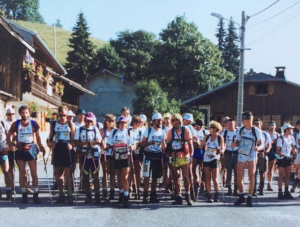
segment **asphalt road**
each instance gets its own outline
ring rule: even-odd
[[[43,163],[42,161],[38,161],[38,165],[40,196],[42,200],[42,204],[36,205],[32,203],[32,196],[29,194],[29,204],[24,204],[20,203],[21,195],[17,186],[16,205],[3,199],[0,202],[0,227],[45,226],[45,227],[74,226],[86,227],[99,226],[173,226],[227,226],[300,226],[300,206],[299,189],[293,194],[296,199],[279,201],[277,198],[277,186],[273,183],[274,192],[268,192],[263,196],[258,196],[257,205],[255,196],[253,199],[254,205],[251,209],[244,206],[240,207],[234,207],[233,202],[238,198],[225,196],[225,203],[221,195],[220,201],[222,202],[209,204],[205,202],[206,197],[200,195],[198,202],[191,207],[185,205],[179,206],[173,206],[168,193],[159,192],[161,203],[144,205],[139,201],[131,200],[131,209],[127,209],[119,208],[115,200],[109,204],[93,205],[86,205],[84,202],[84,194],[78,194],[78,204],[72,206],[56,204],[51,205]],[[49,176],[52,176],[52,169],[49,163],[48,168]],[[0,175],[0,186],[3,187],[3,175]]]

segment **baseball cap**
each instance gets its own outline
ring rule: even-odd
[[[276,122],[274,121],[270,121],[269,124],[271,126],[276,126]],[[299,123],[300,123],[300,122],[299,121]]]
[[[244,112],[242,114],[242,119],[244,120],[248,120],[252,118],[253,118],[253,116],[252,112],[248,111]]]
[[[73,112],[72,110],[68,110],[67,112],[67,116],[71,116],[75,117],[76,116]]]
[[[173,116],[169,113],[165,113],[163,116],[163,118],[171,118]]]
[[[95,115],[91,112],[87,112],[86,115],[85,119],[88,121],[92,121],[95,122],[96,120],[96,119]]]
[[[147,119],[146,115],[142,114],[141,113],[140,117],[142,121],[146,122],[147,120]]]
[[[86,111],[82,109],[78,109],[78,112],[77,110],[76,115],[81,114],[82,114],[86,115]]]
[[[227,116],[226,115],[223,119],[223,123],[227,123],[230,118]]]
[[[183,119],[193,122],[194,120],[193,119],[193,115],[190,113],[186,113],[183,117]]]
[[[161,114],[159,113],[155,113],[154,115],[153,113],[152,120],[161,119],[163,118]]]
[[[15,114],[15,110],[13,108],[9,108],[6,110],[6,114]]]
[[[128,120],[126,117],[122,116],[120,116],[117,121],[118,122],[126,122],[127,124]]]
[[[285,130],[289,128],[295,128],[290,124],[287,123],[282,126],[282,130]]]

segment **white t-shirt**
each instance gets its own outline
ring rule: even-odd
[[[133,135],[133,139],[135,140],[135,144],[140,144],[142,142],[143,136],[143,130],[142,128],[132,129],[134,128],[130,129],[130,133],[134,134]],[[139,148],[141,146],[138,146],[138,147],[135,151],[135,154],[138,154],[139,152]]]
[[[248,130],[245,128],[242,127],[237,130],[237,136],[236,140],[240,142],[239,150],[240,148],[241,150],[245,149],[244,153],[243,151],[239,152],[240,154],[244,154],[248,152],[251,154],[255,154],[255,153],[254,149],[256,145],[255,142],[255,137],[252,133],[252,129]],[[262,131],[259,129],[255,127],[254,127],[257,140],[256,142],[262,140]],[[244,143],[244,141],[249,141],[246,143]],[[240,133],[241,129],[243,131]],[[249,148],[250,150],[250,151],[248,150]],[[249,140],[246,139],[248,138]],[[253,142],[248,142],[251,141]]]
[[[197,136],[197,132],[196,131],[192,125],[186,125],[185,127],[189,129],[191,133],[192,138],[193,137],[196,137]]]
[[[224,130],[221,134],[224,138],[225,146],[227,151],[229,151],[233,152],[238,150],[238,147],[231,147],[232,142],[235,142],[237,137],[237,131],[235,128],[232,132],[228,130]],[[227,131],[226,139],[225,137],[225,131]]]
[[[1,123],[0,125],[0,152],[2,152],[6,146],[6,136],[5,129],[2,125]]]
[[[277,147],[281,147],[281,154],[285,155],[287,157],[291,157],[291,151],[293,146],[296,146],[296,144],[295,140],[293,136],[288,136],[288,138],[284,137],[286,136],[282,136],[277,139]],[[278,156],[278,160],[279,159],[285,158],[283,157]],[[283,137],[283,142],[282,140]]]
[[[263,134],[262,139],[263,149],[267,149],[266,148],[268,144],[272,144],[272,140],[270,134],[264,131],[262,131],[262,136]]]
[[[155,144],[148,145],[145,149],[147,151],[154,152],[159,153],[157,152],[162,152],[162,143],[166,138],[166,134],[164,130],[160,128],[159,127],[157,131],[152,127],[150,129],[150,135],[148,135],[148,129],[145,131],[143,137],[146,137],[148,142],[154,142]]]
[[[219,155],[220,156],[217,151],[218,150],[220,145],[219,144],[218,137],[217,135],[214,141],[211,141],[211,135],[207,140],[205,150],[204,157],[203,161],[205,162],[209,162],[215,160],[215,159],[219,159]]]
[[[166,133],[167,134],[169,130],[173,128],[173,127],[171,124],[168,128],[166,125],[163,125],[162,129],[163,127],[163,129]]]
[[[126,129],[122,130],[118,129],[113,129],[110,133],[107,140],[107,144],[111,145],[111,146],[115,144],[122,144],[131,145],[135,144],[135,140],[134,140],[132,132],[131,134],[130,132],[128,136],[128,130]],[[117,130],[116,132],[114,131]],[[114,133],[114,137],[113,135]]]
[[[198,138],[200,142],[202,142],[206,134],[207,135],[210,133],[208,131],[203,128],[199,129],[201,130],[196,130],[195,128],[195,130],[197,137]]]
[[[84,123],[79,124],[78,122],[73,123],[75,124],[75,129],[76,131],[79,127],[84,126]]]
[[[5,131],[8,132],[13,122],[15,122],[15,120],[13,121],[8,121],[8,120],[7,118],[4,122],[5,127]]]

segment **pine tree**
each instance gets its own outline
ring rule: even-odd
[[[233,75],[237,76],[239,71],[239,58],[240,52],[238,48],[237,41],[238,43],[238,36],[236,32],[236,29],[234,25],[234,22],[231,17],[228,27],[228,30],[227,35],[225,39],[224,61],[224,68],[228,71],[232,73]]]
[[[68,53],[67,62],[65,66],[68,72],[67,77],[75,81],[80,82],[87,80],[89,76],[89,70],[92,60],[94,56],[94,47],[92,43],[89,39],[90,33],[88,32],[89,28],[88,28],[86,20],[84,17],[83,13],[80,13],[76,24],[71,35],[69,47],[73,48]]]
[[[218,24],[217,32],[218,33],[214,35],[218,38],[218,45],[220,52],[221,50],[223,62],[219,65],[222,67],[224,67],[224,58],[225,44],[226,32],[224,26],[224,22],[222,18],[221,18]]]

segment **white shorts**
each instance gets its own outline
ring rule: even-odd
[[[256,152],[251,152],[250,156],[242,155],[243,154],[238,154],[238,161],[241,162],[245,163],[250,161],[254,161],[256,157]]]

